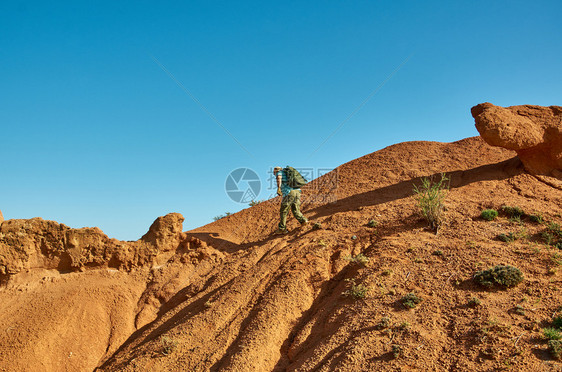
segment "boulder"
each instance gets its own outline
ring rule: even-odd
[[[542,107],[544,106],[528,105],[501,107],[487,102],[472,107],[471,112],[475,120],[475,125],[481,136],[488,144],[516,151],[526,170],[533,174],[553,176],[562,179],[562,107],[558,106]]]

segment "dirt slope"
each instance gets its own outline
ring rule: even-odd
[[[139,258],[144,248],[153,252],[146,259],[115,267],[110,257],[68,273],[51,267],[47,276],[41,266],[23,265],[19,271],[7,271],[0,291],[4,337],[0,338],[0,370],[16,370],[29,363],[44,371],[78,370],[123,371],[369,371],[374,370],[483,371],[507,369],[534,371],[562,369],[562,364],[550,358],[541,330],[562,304],[559,249],[544,245],[541,237],[546,225],[533,223],[527,218],[515,223],[503,215],[491,223],[480,218],[481,209],[515,205],[530,213],[540,212],[546,221],[561,223],[562,191],[558,180],[528,175],[513,152],[488,146],[478,137],[451,143],[413,142],[394,145],[345,164],[305,187],[303,213],[322,228],[301,227],[291,218],[288,236],[270,236],[277,222],[278,197],[187,233],[177,232],[177,224],[160,224],[138,242],[120,243]],[[446,221],[437,235],[427,229],[416,208],[411,187],[426,176],[439,176],[444,171],[452,178],[446,201]],[[521,285],[507,290],[483,290],[470,280],[475,271],[503,263],[519,267],[526,278]],[[359,300],[342,294],[354,283],[369,287],[368,297]],[[403,306],[399,300],[412,291],[424,300],[412,310]],[[355,264],[344,258],[361,253],[370,259],[366,266]],[[520,238],[509,244],[496,239],[497,234],[512,232]],[[470,298],[479,298],[480,306],[468,307]],[[366,226],[371,219],[377,222],[376,228]]]

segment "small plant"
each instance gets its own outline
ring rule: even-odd
[[[387,269],[383,270],[381,274],[384,276],[391,276],[393,273],[394,272],[390,269]]]
[[[551,257],[551,261],[555,264],[559,266],[561,266],[562,264],[562,255],[559,253],[554,253]]]
[[[540,224],[542,224],[544,221],[543,217],[541,213],[537,213],[529,216],[529,218],[532,222]]]
[[[320,222],[317,222],[313,224],[312,228],[313,230],[317,230],[322,228],[322,226]]]
[[[223,218],[231,215],[233,213],[229,212],[225,212],[225,214],[213,217],[213,220],[216,221],[217,221]]]
[[[343,292],[344,296],[352,297],[356,299],[364,299],[367,295],[367,294],[370,290],[370,288],[362,284],[356,284],[354,279],[346,279],[350,284],[350,288]]]
[[[511,232],[510,232],[506,234],[504,233],[500,234],[497,236],[498,240],[508,243],[515,241],[517,239],[516,235]]]
[[[493,209],[486,209],[481,212],[481,217],[486,220],[489,221],[491,221],[497,218],[498,214],[497,210]]]
[[[512,218],[516,218],[520,219],[525,216],[525,213],[520,207],[502,206],[501,210],[509,217]]]
[[[161,344],[161,348],[160,352],[164,355],[169,355],[174,352],[177,346],[177,340],[174,339],[168,336],[164,335],[165,336],[161,336],[160,340]]]
[[[467,305],[470,307],[477,307],[481,305],[481,301],[480,299],[476,297],[473,297],[469,299]]]
[[[555,328],[545,328],[544,330],[543,328],[543,333],[544,337],[548,340],[558,340],[562,339],[562,334],[559,329]]]
[[[549,340],[548,342],[548,346],[549,350],[555,358],[560,359],[562,355],[562,340]]]
[[[520,224],[522,223],[521,218],[520,216],[512,216],[514,217],[510,217],[509,221],[513,223]]]
[[[434,250],[432,254],[436,256],[443,256],[443,251],[441,250]]]
[[[376,327],[379,329],[383,329],[387,328],[391,325],[391,321],[389,317],[384,317],[377,323]]]
[[[264,201],[262,200],[253,200],[248,204],[251,208],[252,207],[261,203],[262,202]]]
[[[408,321],[404,321],[399,324],[398,324],[396,328],[403,331],[408,330],[410,327],[410,323],[406,322]]]
[[[394,358],[398,358],[401,355],[402,351],[402,347],[399,345],[394,344],[393,346],[392,344],[392,353]]]
[[[546,230],[542,232],[542,237],[545,243],[545,244],[554,246],[562,250],[562,231],[557,223],[552,223],[548,225]]]
[[[369,258],[364,255],[361,253],[357,254],[359,255],[353,256],[349,255],[349,256],[344,257],[344,259],[352,263],[358,264],[359,265],[364,266],[369,262]]]
[[[473,280],[478,284],[487,287],[491,287],[495,285],[503,287],[510,287],[514,286],[518,284],[523,280],[523,276],[521,272],[518,268],[512,266],[506,265],[498,265],[490,269],[477,272],[474,276]]]
[[[400,301],[405,307],[410,308],[415,308],[418,304],[422,302],[422,298],[421,298],[417,295],[414,293],[409,293],[401,298]]]
[[[370,220],[367,225],[369,227],[373,228],[377,226],[379,224],[374,220]]]
[[[321,238],[318,242],[318,246],[319,245],[323,247],[329,246],[328,245],[328,243],[322,239]]]
[[[516,305],[514,309],[514,311],[516,314],[524,316],[526,313],[524,307],[520,305]]]
[[[442,172],[441,178],[438,182],[434,182],[428,178],[422,178],[422,183],[420,187],[414,185],[414,190],[418,204],[423,216],[428,222],[431,229],[437,232],[443,221],[444,203],[443,203],[446,195],[445,191],[449,189],[449,178]]]

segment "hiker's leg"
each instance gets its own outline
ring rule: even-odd
[[[285,230],[286,228],[286,222],[287,216],[291,207],[290,199],[289,195],[285,195],[287,196],[284,196],[281,203],[280,212],[280,221],[278,225],[279,229],[281,230]]]
[[[292,189],[291,194],[293,194],[293,198],[292,202],[291,207],[292,212],[295,217],[301,224],[307,222],[307,220],[301,212],[300,209],[300,194],[301,194],[300,190],[293,190]]]

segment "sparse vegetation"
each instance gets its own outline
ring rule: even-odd
[[[553,246],[557,248],[562,249],[562,231],[559,224],[555,223],[550,223],[547,227],[545,231],[542,232],[542,237],[545,244]]]
[[[399,345],[394,344],[393,346],[392,344],[392,353],[394,358],[398,358],[401,355],[402,351],[402,347]]]
[[[349,284],[349,288],[345,291],[343,293],[345,296],[352,297],[356,299],[364,299],[367,295],[370,290],[370,288],[362,284],[356,284],[354,279],[346,279],[346,280]]]
[[[510,232],[506,234],[505,233],[499,234],[497,237],[498,240],[508,243],[510,243],[516,240],[517,239],[516,235],[511,232]]]
[[[420,187],[414,185],[414,190],[418,204],[423,216],[428,222],[431,229],[437,231],[443,222],[444,202],[446,195],[445,191],[449,189],[449,179],[445,173],[441,173],[441,178],[437,183],[428,178],[422,178],[422,183]]]
[[[379,224],[374,220],[370,220],[367,225],[369,227],[373,228],[377,226]]]
[[[433,255],[438,256],[443,256],[443,251],[441,250],[436,250],[432,252]]]
[[[164,335],[160,337],[161,347],[161,348],[160,352],[164,355],[169,355],[174,352],[177,347],[177,340],[174,339],[169,336],[165,335]]]
[[[231,215],[233,213],[229,212],[225,212],[225,214],[213,217],[213,220],[216,221],[217,221],[223,218]]]
[[[477,307],[481,305],[481,301],[480,299],[476,297],[473,297],[469,299],[467,305],[470,307]]]
[[[386,269],[382,271],[382,275],[385,276],[391,276],[393,273],[394,272],[390,269]]]
[[[364,255],[361,253],[357,254],[359,255],[353,256],[349,255],[349,256],[344,257],[344,259],[352,263],[364,266],[369,262],[369,258]]]
[[[252,207],[259,204],[263,202],[265,200],[253,200],[248,204],[251,208]]]
[[[396,329],[404,331],[409,329],[410,327],[410,323],[406,322],[408,321],[404,321],[402,322],[396,326]]]
[[[418,304],[422,302],[422,298],[420,297],[414,293],[408,293],[407,295],[403,296],[400,300],[400,301],[405,307],[410,308],[415,308]]]
[[[376,327],[379,329],[383,329],[387,328],[391,325],[391,321],[389,317],[384,317],[377,323]]]
[[[494,209],[486,209],[481,212],[481,217],[486,220],[489,221],[491,221],[498,217],[498,211]]]
[[[524,211],[519,207],[515,206],[516,207],[506,206],[502,206],[501,210],[504,213],[511,219],[519,219],[519,220],[526,215]]]
[[[523,315],[523,317],[526,313],[524,307],[520,305],[516,305],[514,309],[514,312],[519,315]]]
[[[548,348],[549,350],[555,358],[560,359],[562,355],[562,340],[549,340],[548,343]]]
[[[523,275],[519,269],[515,267],[507,265],[498,265],[490,269],[477,272],[474,276],[473,280],[478,284],[487,287],[499,286],[502,287],[511,287],[516,285],[520,283],[523,279]]]
[[[536,214],[529,215],[529,219],[533,222],[535,223],[542,224],[544,221],[543,217],[541,213],[534,213]]]
[[[317,222],[313,224],[312,228],[313,230],[317,230],[322,228],[322,226],[320,222]]]

